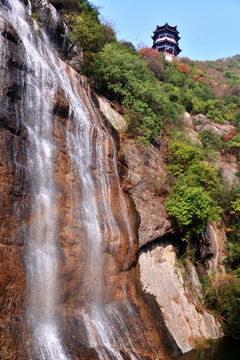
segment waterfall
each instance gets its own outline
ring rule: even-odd
[[[63,340],[61,315],[59,310],[61,281],[60,276],[60,264],[62,256],[58,238],[59,229],[58,192],[55,176],[57,157],[57,151],[54,133],[53,110],[54,97],[60,87],[69,104],[69,116],[65,127],[66,145],[66,153],[70,161],[69,177],[75,181],[70,182],[70,203],[68,211],[68,219],[81,229],[81,237],[87,240],[88,248],[85,259],[86,265],[84,272],[78,274],[84,286],[85,305],[77,308],[77,315],[83,322],[86,329],[88,346],[94,348],[99,359],[125,359],[120,349],[132,359],[141,359],[136,350],[131,337],[133,332],[136,343],[143,343],[143,348],[153,350],[147,341],[142,327],[133,307],[127,297],[126,285],[124,279],[119,286],[123,294],[122,302],[104,300],[106,296],[104,282],[106,269],[109,265],[104,256],[106,252],[116,257],[121,248],[121,237],[119,226],[113,213],[111,199],[113,190],[118,201],[119,211],[128,244],[128,250],[122,269],[127,269],[130,264],[133,248],[133,237],[128,216],[127,206],[121,189],[117,166],[117,154],[114,142],[106,130],[101,118],[95,111],[90,94],[84,89],[84,82],[79,81],[79,75],[71,68],[58,58],[51,48],[49,39],[39,28],[35,20],[29,21],[31,14],[31,3],[25,6],[18,0],[2,1],[1,9],[3,17],[11,23],[21,40],[25,53],[25,63],[27,68],[22,83],[23,100],[16,112],[18,123],[26,129],[29,143],[25,165],[30,188],[30,216],[32,220],[25,238],[25,257],[29,294],[27,309],[27,318],[33,329],[34,338],[35,358],[41,360],[68,360],[73,359]],[[126,325],[125,317],[134,324],[131,329]],[[73,239],[79,246],[80,239]],[[115,185],[111,190],[113,180]]]
[[[8,1],[11,11],[3,8],[3,14],[11,23],[17,31],[23,43],[26,53],[26,62],[28,69],[24,82],[24,100],[17,112],[17,122],[27,129],[29,144],[27,153],[26,170],[30,184],[31,218],[35,219],[29,230],[28,236],[25,240],[26,252],[26,263],[30,298],[28,310],[28,317],[33,326],[34,333],[39,349],[39,355],[41,359],[56,359],[63,360],[67,359],[58,337],[58,330],[55,311],[54,309],[57,301],[57,294],[58,248],[55,236],[57,221],[55,195],[55,188],[53,172],[54,151],[53,132],[51,117],[51,104],[56,82],[55,71],[47,64],[46,48],[42,41],[34,36],[26,20],[26,8],[18,1]]]

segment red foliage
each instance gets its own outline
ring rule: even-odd
[[[152,48],[146,47],[145,47],[141,49],[140,48],[139,53],[144,57],[150,57],[156,59],[158,59],[159,54],[158,50]]]
[[[197,75],[194,76],[195,81],[197,82],[201,81],[202,71],[201,69],[194,70],[197,72]]]
[[[179,64],[179,69],[185,74],[189,73],[189,67],[188,67],[184,64]]]
[[[236,137],[237,133],[235,130],[233,133],[229,133],[224,136],[223,140],[226,141],[231,140],[235,135]]]
[[[209,79],[203,76],[204,73],[203,72],[201,69],[197,69],[195,70],[194,68],[194,71],[198,74],[194,76],[194,78],[196,82],[200,82],[211,83],[211,79]]]

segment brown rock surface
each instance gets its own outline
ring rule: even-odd
[[[1,83],[1,152],[1,218],[2,222],[0,250],[1,270],[0,276],[1,326],[1,346],[0,355],[4,360],[38,358],[39,344],[33,341],[33,330],[29,312],[40,326],[45,325],[44,316],[50,321],[52,313],[58,320],[60,339],[67,351],[69,358],[80,359],[99,359],[98,351],[105,351],[112,358],[111,351],[117,351],[126,359],[134,353],[146,360],[165,357],[166,351],[177,354],[179,350],[171,336],[163,325],[159,326],[155,318],[156,313],[161,314],[153,298],[144,297],[139,286],[139,273],[136,263],[138,247],[137,234],[138,218],[127,196],[122,193],[117,173],[116,145],[99,113],[86,82],[68,66],[53,57],[56,61],[49,70],[49,77],[44,72],[51,60],[47,53],[44,71],[34,57],[32,62],[26,62],[26,50],[18,33],[7,20],[1,18]],[[79,124],[83,120],[90,130],[91,152],[91,162],[88,168],[94,190],[89,198],[83,198],[82,184],[84,175],[78,163],[79,150],[86,145],[81,139]],[[51,270],[56,278],[51,289],[43,286],[41,278],[53,275],[42,268],[37,278],[35,270],[42,255],[50,257],[44,253],[48,247],[44,242],[52,240],[53,233],[55,242],[49,250],[55,258]],[[83,223],[90,220],[83,217],[84,202],[94,202],[98,210],[100,227],[92,230],[91,237]],[[48,198],[55,202],[47,219],[44,207],[38,209],[38,197],[48,196],[40,191],[43,185],[55,195]],[[51,82],[52,70],[59,66],[59,72],[66,72],[68,79],[65,84]],[[46,174],[39,173],[33,162],[39,161],[39,166],[46,162],[50,149],[52,153],[51,171],[45,166]],[[48,132],[41,127],[49,97],[53,100],[47,116],[50,122]],[[48,171],[53,176],[51,188],[44,183],[39,183],[44,176],[49,177]],[[33,32],[34,43],[44,46],[37,38],[38,34]],[[32,276],[41,288],[32,290],[33,285]],[[42,307],[46,297],[50,309]],[[99,336],[99,330],[104,332],[104,343]],[[93,329],[99,322],[104,329]],[[47,221],[56,227],[50,230]],[[78,109],[74,103],[75,95],[77,100]],[[44,90],[43,95],[39,97],[39,92]],[[33,20],[28,17],[29,22],[33,25]],[[99,349],[99,344],[107,349]],[[102,242],[97,244],[99,237]]]
[[[0,222],[1,226],[0,231],[0,339],[0,359],[9,360],[20,358],[25,358],[25,350],[23,346],[26,329],[24,309],[24,297],[27,290],[24,257],[24,236],[29,222],[28,185],[25,168],[25,157],[27,144],[25,131],[17,121],[16,114],[19,110],[19,102],[22,96],[21,89],[23,82],[25,68],[24,57],[24,50],[20,38],[10,23],[0,16],[0,37],[3,45],[1,48],[1,61],[0,65],[1,79],[0,96],[1,100],[0,113],[0,186],[1,190],[0,205]]]
[[[108,127],[97,106],[97,102],[85,80],[70,67],[59,60],[55,55],[50,57],[42,42],[38,42],[37,33],[33,31],[33,41],[40,46],[45,57],[44,67],[26,61],[26,50],[16,29],[7,21],[0,17],[1,56],[3,60],[0,64],[2,85],[0,89],[1,105],[0,111],[1,127],[1,198],[0,287],[1,315],[0,319],[1,341],[0,355],[4,360],[37,358],[37,344],[32,341],[33,332],[27,308],[31,309],[40,325],[45,324],[42,318],[58,318],[54,324],[59,330],[59,338],[70,359],[99,359],[99,352],[103,351],[109,359],[115,358],[116,351],[125,359],[130,359],[132,355],[145,360],[162,359],[171,354],[191,349],[188,340],[192,333],[216,337],[221,333],[208,313],[197,314],[196,307],[188,301],[182,285],[174,271],[176,255],[174,245],[157,241],[175,233],[162,202],[171,189],[166,180],[166,171],[160,151],[154,147],[142,148],[126,139],[117,163],[118,134]],[[33,238],[32,246],[39,242],[35,266],[48,236],[54,243],[52,272],[56,271],[55,282],[45,295],[41,288],[34,293],[30,287],[34,285],[30,280],[32,268],[28,268],[28,257],[32,256],[28,239]],[[58,45],[57,29],[64,30],[64,26],[52,6],[45,1],[31,1],[43,18],[45,28],[52,37],[54,46]],[[44,216],[44,209],[37,212],[34,194],[39,185],[38,177],[47,174],[51,166],[52,182],[47,191],[53,192],[51,212]],[[32,160],[36,161],[35,152],[39,151],[40,163],[46,161],[51,144],[51,165],[45,168],[45,174],[39,174]],[[36,124],[41,130],[35,133],[43,140],[41,151],[37,149],[36,140],[32,134]],[[54,298],[46,312],[41,308],[41,301],[52,294]],[[49,111],[47,118],[50,124],[47,130],[41,127],[46,103]],[[176,311],[183,311],[182,327],[172,331],[178,319]],[[42,267],[38,279],[41,285],[41,276],[52,277]],[[187,329],[184,345],[181,336],[182,328]],[[191,307],[191,325],[187,320],[188,306]],[[192,281],[198,282],[192,269]],[[67,44],[61,43],[62,55]],[[48,222],[54,225],[54,229],[48,229]],[[39,93],[43,95],[36,99],[31,98],[32,94],[37,97]],[[170,312],[167,317],[169,295]],[[56,83],[52,72],[56,70]],[[126,193],[121,192],[121,182]],[[34,21],[28,17],[28,21],[33,25]],[[200,324],[194,323],[194,315]],[[120,168],[120,179],[116,169]],[[47,255],[51,255],[51,245]],[[170,320],[172,311],[174,320]],[[162,301],[165,309],[161,310]],[[141,247],[139,263],[138,256]]]
[[[125,172],[122,173],[123,187],[126,192],[130,195],[134,202],[141,219],[139,230],[139,248],[145,244],[163,236],[174,232],[171,222],[163,204],[165,197],[171,189],[166,180],[167,177],[165,167],[160,152],[152,146],[148,147],[140,147],[130,141],[128,141],[122,145],[123,150],[120,154],[120,160],[125,166]]]

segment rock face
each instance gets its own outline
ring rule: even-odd
[[[1,264],[0,312],[1,342],[0,358],[5,359],[46,359],[50,360],[91,359],[146,359],[165,358],[167,354],[177,354],[181,351],[162,321],[159,325],[162,314],[153,296],[142,293],[139,278],[139,269],[136,263],[138,247],[137,234],[138,218],[126,195],[121,190],[117,159],[117,145],[99,112],[86,81],[52,51],[56,44],[55,39],[51,49],[44,33],[31,15],[30,1],[9,0],[0,2],[1,16],[0,22],[1,84],[1,150],[2,154],[1,171],[2,198],[1,217],[2,222],[0,250]],[[47,8],[54,12],[46,1],[35,1],[34,5],[39,9]]]
[[[222,268],[222,272],[223,270],[224,272],[223,261],[226,255],[225,244],[226,246],[226,239],[225,230],[224,228],[220,228],[215,225],[212,225],[208,224],[206,228],[205,234],[205,238],[209,241],[209,245],[213,256],[207,261],[208,265],[208,272],[211,273],[215,271],[220,267]]]
[[[164,143],[160,144],[160,150],[153,147],[142,148],[126,139],[122,141],[119,134],[126,127],[123,118],[106,99],[96,98],[84,79],[68,64],[62,60],[69,49],[69,43],[58,35],[68,31],[53,6],[44,0],[0,0],[0,63],[1,181],[0,302],[0,358],[5,360],[20,359],[52,360],[93,359],[165,359],[170,355],[176,355],[191,349],[197,337],[218,337],[222,335],[217,323],[200,305],[198,300],[201,290],[197,274],[193,265],[186,275],[176,268],[177,241],[178,235],[164,208],[164,199],[171,189],[166,174],[164,162]],[[222,261],[224,233],[209,225],[207,235],[214,256],[209,262],[209,269],[214,269]],[[32,18],[30,2],[33,9],[41,15],[42,27]],[[193,138],[195,129],[191,124]]]
[[[193,264],[186,275],[184,270],[179,269],[176,265],[176,251],[171,242],[167,241],[162,242],[160,241],[153,244],[148,245],[140,251],[139,260],[142,286],[145,291],[154,295],[163,313],[167,328],[169,329],[181,351],[184,352],[191,350],[194,345],[194,340],[205,338],[218,338],[223,335],[219,327],[212,316],[200,305],[198,296],[202,297],[201,290],[201,285]]]
[[[198,137],[198,134],[204,131],[208,131],[214,135],[224,138],[224,136],[228,136],[230,134],[234,134],[235,130],[234,126],[233,126],[227,121],[225,121],[221,124],[215,123],[210,121],[205,115],[201,114],[195,115],[197,116],[191,117],[189,113],[185,113],[183,117],[183,124],[184,122],[186,132],[192,141],[201,144],[201,142]],[[238,181],[238,177],[236,175],[237,171],[239,170],[237,165],[236,156],[232,154],[227,156],[220,153],[218,154],[219,158],[216,164],[217,170],[221,170],[223,179],[230,184]]]
[[[140,147],[133,143],[129,142],[124,146],[123,144],[124,151],[120,152],[120,161],[126,165],[126,173],[123,173],[123,184],[125,191],[131,195],[141,219],[139,230],[139,247],[141,247],[147,243],[159,238],[174,231],[171,222],[162,202],[165,198],[165,196],[170,190],[170,186],[166,182],[166,173],[163,161],[159,151],[152,147],[148,148]]]
[[[41,26],[39,30],[40,31],[42,27],[42,29],[47,36],[48,36],[51,41],[51,46],[57,50],[61,57],[65,57],[67,54],[70,46],[67,27],[61,16],[57,12],[55,8],[52,4],[45,0],[31,0],[32,8],[33,12],[39,15],[41,20]]]
[[[195,268],[192,264],[187,272],[176,260],[179,252],[179,235],[168,216],[164,207],[164,200],[170,192],[171,179],[167,178],[163,157],[165,150],[165,143],[160,144],[160,150],[151,146],[147,148],[138,146],[127,139],[122,139],[121,150],[119,154],[119,160],[123,165],[121,173],[124,191],[130,195],[140,216],[139,237],[139,256],[138,260],[140,271],[140,282],[145,294],[150,294],[154,296],[162,313],[163,319],[166,325],[181,351],[185,352],[192,349],[197,339],[221,337],[223,334],[218,324],[213,317],[204,309],[199,300],[203,295],[200,282]],[[205,236],[206,242],[201,254],[206,259],[206,266],[209,273],[216,270],[222,263],[224,256],[225,230],[212,225],[207,225]],[[187,128],[187,132],[191,139],[200,143],[190,115],[186,113],[184,119]],[[105,107],[101,107],[102,102],[100,102],[101,109],[106,116]],[[117,128],[116,123],[111,124]]]
[[[26,283],[26,278],[24,268],[24,235],[26,228],[25,226],[29,218],[29,207],[28,196],[29,186],[24,165],[25,160],[27,143],[26,132],[18,121],[17,114],[19,111],[19,103],[22,98],[21,90],[24,84],[24,78],[27,68],[25,67],[24,58],[26,54],[20,37],[14,28],[7,20],[0,16],[0,44],[1,62],[0,66],[1,78],[1,86],[0,93],[1,101],[0,112],[1,152],[0,159],[1,207],[0,221],[1,225],[0,258],[0,282],[1,286],[0,301],[1,314],[0,319],[0,330],[1,344],[0,357],[7,360],[24,356],[25,352],[23,345],[23,333],[27,329],[23,328],[24,316],[24,303],[23,296],[27,290]]]

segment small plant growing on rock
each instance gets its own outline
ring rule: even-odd
[[[36,12],[32,12],[32,16],[38,23],[40,26],[42,23],[42,19],[40,14]]]

